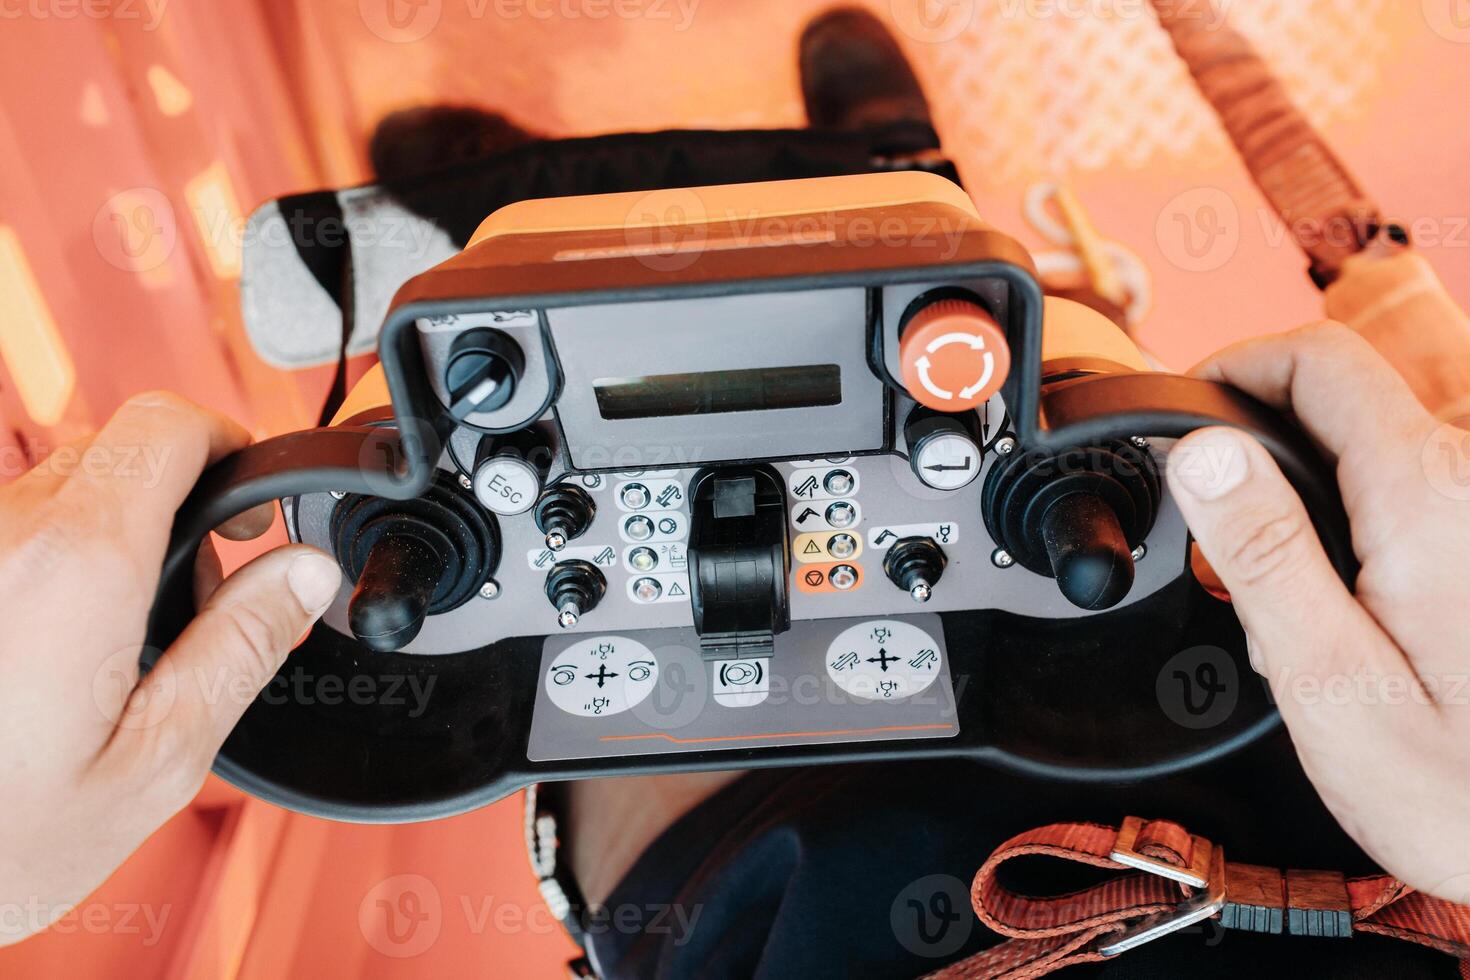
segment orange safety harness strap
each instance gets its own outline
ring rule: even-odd
[[[931,975],[946,980],[1030,980],[1073,965],[1100,962],[1179,929],[1217,916],[1225,928],[1268,933],[1347,938],[1355,931],[1387,936],[1430,947],[1462,960],[1462,973],[1470,978],[1470,909],[1427,896],[1386,875],[1349,879],[1335,872],[1288,871],[1224,861],[1223,850],[1172,822],[1128,818],[1120,829],[1092,824],[1056,824],[1023,833],[1003,844],[978,871],[972,887],[972,902],[981,922],[1010,940]],[[1013,892],[998,880],[1001,866],[1021,857],[1047,856],[1125,873],[1078,891],[1050,897],[1030,897]]]

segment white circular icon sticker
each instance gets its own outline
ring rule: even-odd
[[[911,624],[893,620],[878,620],[851,627],[837,636],[829,647],[826,658],[827,672],[834,682],[847,693],[862,699],[878,701],[898,700],[920,693],[928,688],[940,674],[941,660],[938,644],[927,632]]]
[[[555,658],[546,673],[545,686],[548,696],[557,707],[570,714],[588,717],[615,715],[636,706],[646,699],[657,684],[658,665],[649,647],[625,637],[607,636],[587,639],[573,644]]]
[[[924,484],[932,489],[950,491],[962,489],[974,481],[980,472],[981,453],[973,440],[960,433],[942,433],[925,440],[920,444],[913,465]]]

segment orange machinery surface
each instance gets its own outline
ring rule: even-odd
[[[167,386],[249,422],[260,436],[301,427],[315,417],[328,379],[324,370],[281,375],[252,355],[239,324],[237,285],[243,216],[267,196],[366,179],[365,137],[388,110],[444,100],[498,109],[551,136],[675,126],[742,127],[802,124],[793,46],[819,0],[263,0],[225,5],[198,0],[27,0],[0,6],[0,450],[41,453],[95,426],[130,392]],[[1320,317],[1321,297],[1307,284],[1300,255],[1268,215],[1141,3],[1067,0],[863,0],[892,24],[930,92],[940,130],[987,219],[1042,250],[1054,246],[1026,221],[1021,200],[1035,181],[1063,181],[1085,205],[1103,236],[1135,254],[1153,275],[1153,306],[1138,335],[1165,362],[1181,368],[1227,342]],[[554,976],[570,950],[539,901],[522,849],[519,799],[434,825],[354,828],[288,814],[211,782],[194,806],[176,818],[101,889],[47,934],[0,953],[0,976],[330,977]],[[1256,0],[1228,8],[1389,213],[1404,218],[1460,303],[1470,303],[1469,137],[1459,110],[1470,82],[1470,27],[1455,0]]]

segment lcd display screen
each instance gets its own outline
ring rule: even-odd
[[[600,414],[607,420],[643,419],[821,407],[841,404],[841,371],[837,363],[805,366],[775,367],[624,378],[598,378],[593,383]]]

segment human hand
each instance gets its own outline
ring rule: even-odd
[[[1206,429],[1180,441],[1169,458],[1169,485],[1205,556],[1227,588],[1249,637],[1252,663],[1269,683],[1307,774],[1340,824],[1384,869],[1412,886],[1451,902],[1470,903],[1470,707],[1470,431],[1438,425],[1388,363],[1364,340],[1340,324],[1325,324],[1231,348],[1206,362],[1196,374],[1233,385],[1294,415],[1334,461],[1362,572],[1354,595],[1343,585],[1324,553],[1304,507],[1262,445],[1230,429]]]
[[[219,559],[206,541],[196,571],[197,618],[140,683],[139,655],[174,515],[206,465],[250,442],[241,427],[169,394],[149,394],[128,401],[92,440],[62,450],[0,490],[0,591],[6,619],[0,637],[0,778],[6,806],[0,824],[0,910],[0,946],[17,941],[49,924],[90,893],[152,833],[196,795],[221,744],[248,705],[338,590],[341,575],[335,560],[304,546],[283,547],[258,558],[222,582]],[[233,520],[221,533],[231,537],[256,537],[272,523],[270,507]]]

